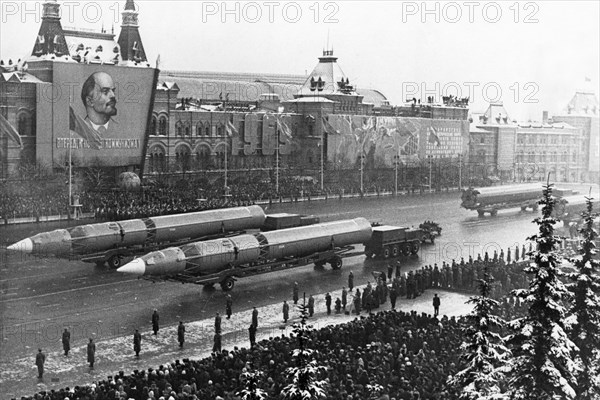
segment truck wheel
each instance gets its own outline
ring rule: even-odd
[[[388,259],[390,257],[391,251],[389,247],[387,246],[383,248],[382,255],[384,259]]]
[[[399,255],[399,249],[397,245],[394,245],[392,248],[392,257],[398,257]]]
[[[367,259],[373,258],[374,254],[371,250],[365,250],[365,254]]]
[[[415,255],[419,252],[420,248],[420,245],[418,241],[416,241],[412,243],[410,251],[411,251],[411,254]],[[432,239],[432,244],[433,242],[433,237]]]
[[[485,215],[485,211],[483,210],[479,210],[479,209],[477,210],[478,214],[479,217],[483,217]]]
[[[234,286],[235,282],[235,280],[231,277],[227,277],[220,283],[222,290],[226,292],[232,290]]]
[[[122,257],[119,255],[114,255],[110,257],[107,262],[109,267],[112,269],[116,269],[122,266]]]
[[[533,211],[537,211],[539,206],[536,202],[535,204],[532,205],[532,209]]]
[[[494,210],[496,209],[492,210],[490,214],[492,215],[490,216],[497,216],[498,210]]]
[[[341,257],[333,257],[329,262],[333,270],[339,270],[342,266],[343,262]]]
[[[527,206],[521,206],[520,209],[521,207],[521,211],[526,211]]]
[[[324,267],[325,263],[324,261],[318,261],[314,263],[316,268],[318,269],[322,269]]]
[[[405,257],[406,256],[410,255],[410,251],[411,251],[409,242],[408,244],[407,242],[406,244],[402,245],[402,253]]]

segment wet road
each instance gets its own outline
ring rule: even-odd
[[[81,262],[53,259],[42,259],[12,254],[0,249],[0,309],[1,321],[0,368],[8,368],[11,358],[33,356],[38,347],[59,349],[61,333],[64,327],[70,327],[72,346],[85,344],[90,336],[97,341],[117,336],[130,335],[136,328],[149,329],[152,309],[158,309],[161,317],[161,325],[174,325],[180,320],[187,322],[209,317],[217,311],[224,313],[225,295],[220,289],[205,289],[200,286],[171,283],[154,283],[119,274],[114,271]],[[360,217],[384,224],[407,226],[415,226],[427,219],[439,222],[443,228],[442,236],[432,245],[424,245],[418,257],[400,258],[404,271],[421,265],[470,257],[488,251],[491,255],[494,251],[525,243],[526,237],[536,232],[536,226],[530,222],[536,216],[530,212],[521,213],[516,210],[501,211],[497,217],[478,218],[476,213],[459,207],[459,192],[431,195],[319,201],[290,204],[276,204],[267,208],[267,213],[288,212],[317,215],[324,221]],[[372,272],[386,270],[386,261],[365,259],[364,255],[344,259],[342,270],[334,271],[328,268],[317,270],[310,266],[238,280],[232,293],[234,313],[291,298],[293,282],[297,281],[302,291],[308,294],[337,290],[346,285],[348,272],[353,271],[357,285],[373,279]],[[37,232],[55,229],[65,223],[0,228],[0,237],[3,242],[14,242]]]

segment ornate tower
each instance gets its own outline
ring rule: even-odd
[[[147,62],[147,59],[139,31],[138,14],[134,0],[127,0],[124,11],[122,14],[122,22],[120,35],[118,41],[119,46],[123,63],[132,63],[136,64],[144,62]]]
[[[32,54],[33,57],[39,57],[47,55],[54,55],[58,57],[69,55],[69,52],[60,20],[60,5],[54,0],[50,0],[43,4],[43,11],[42,22]]]

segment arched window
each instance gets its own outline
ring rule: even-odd
[[[196,158],[196,168],[200,170],[206,170],[209,168],[210,164],[210,149],[206,146],[202,146],[197,149],[197,151],[195,156]]]
[[[202,123],[198,123],[196,126],[196,136],[202,136],[203,132],[203,127]]]
[[[222,124],[219,124],[217,127],[217,136],[220,137],[224,136],[224,129]]]
[[[165,116],[161,116],[159,119],[159,135],[164,136],[168,135],[167,134],[167,119]]]
[[[178,171],[188,171],[190,168],[190,155],[189,150],[186,146],[181,146],[176,149],[176,166]]]
[[[25,112],[21,112],[18,116],[18,133],[22,136],[30,136],[31,134],[31,119],[29,113]]]
[[[183,130],[182,124],[179,120],[176,124],[176,135],[178,136],[182,136]]]
[[[151,121],[149,128],[149,135],[156,135],[157,133],[157,120],[156,116],[153,115]]]
[[[189,124],[186,124],[185,127],[185,136],[189,137],[190,135],[190,128]]]

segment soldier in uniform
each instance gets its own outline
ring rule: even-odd
[[[252,317],[252,326],[253,324],[256,329],[258,326],[258,311],[255,306],[254,308],[253,306]]]
[[[439,314],[439,310],[440,304],[441,303],[440,299],[437,294],[434,294],[433,303],[434,311],[434,315],[436,318]]]
[[[134,350],[136,354],[136,357],[139,357],[139,354],[141,350],[141,343],[142,337],[138,330],[136,329],[134,334],[133,339]]]
[[[248,329],[249,333],[249,337],[251,349],[252,348],[255,346],[256,342],[255,343],[256,337],[256,333],[257,329],[255,325],[253,324],[251,324]]]
[[[294,282],[293,293],[293,298],[294,304],[298,304],[297,303],[299,299],[299,292],[298,283],[296,282]]]
[[[44,366],[46,358],[45,354],[43,353],[41,348],[39,348],[36,357],[36,361],[35,361],[38,371],[38,378],[43,380]]]
[[[216,332],[214,336],[214,343],[212,351],[215,352],[221,352],[221,336],[220,332]]]
[[[92,370],[94,368],[95,356],[96,347],[94,342],[92,338],[90,338],[88,343],[87,346],[87,361],[89,362],[89,366]]]
[[[282,311],[283,313],[283,317],[284,323],[287,323],[287,321],[289,318],[289,306],[285,300],[284,299]]]
[[[329,292],[328,291],[325,297],[326,303],[327,315],[329,315],[331,314],[331,310],[332,300],[331,296]]]
[[[221,323],[222,319],[219,313],[217,312],[215,316],[214,326],[215,328],[215,333],[221,333]]]
[[[227,319],[230,319],[232,312],[232,300],[231,295],[228,294],[226,298],[226,313]]]
[[[343,309],[346,310],[347,298],[347,292],[345,288],[346,287],[343,287],[342,292],[341,300],[341,304]]]
[[[154,334],[156,336],[159,329],[159,316],[157,310],[155,309],[152,315],[152,326]]]
[[[350,271],[348,278],[348,286],[350,291],[352,291],[354,287],[354,276],[352,271]]]
[[[314,307],[315,301],[312,295],[310,295],[309,298],[308,302],[308,306],[309,316],[312,317],[314,313]]]
[[[177,332],[178,337],[179,347],[182,348],[185,340],[185,327],[182,321],[179,321],[179,324]]]
[[[67,357],[70,350],[70,333],[67,328],[65,328],[63,333],[62,334],[62,343],[65,357],[66,355]]]
[[[395,307],[397,296],[397,291],[394,285],[393,284],[389,291],[389,295],[392,309],[395,309]]]

